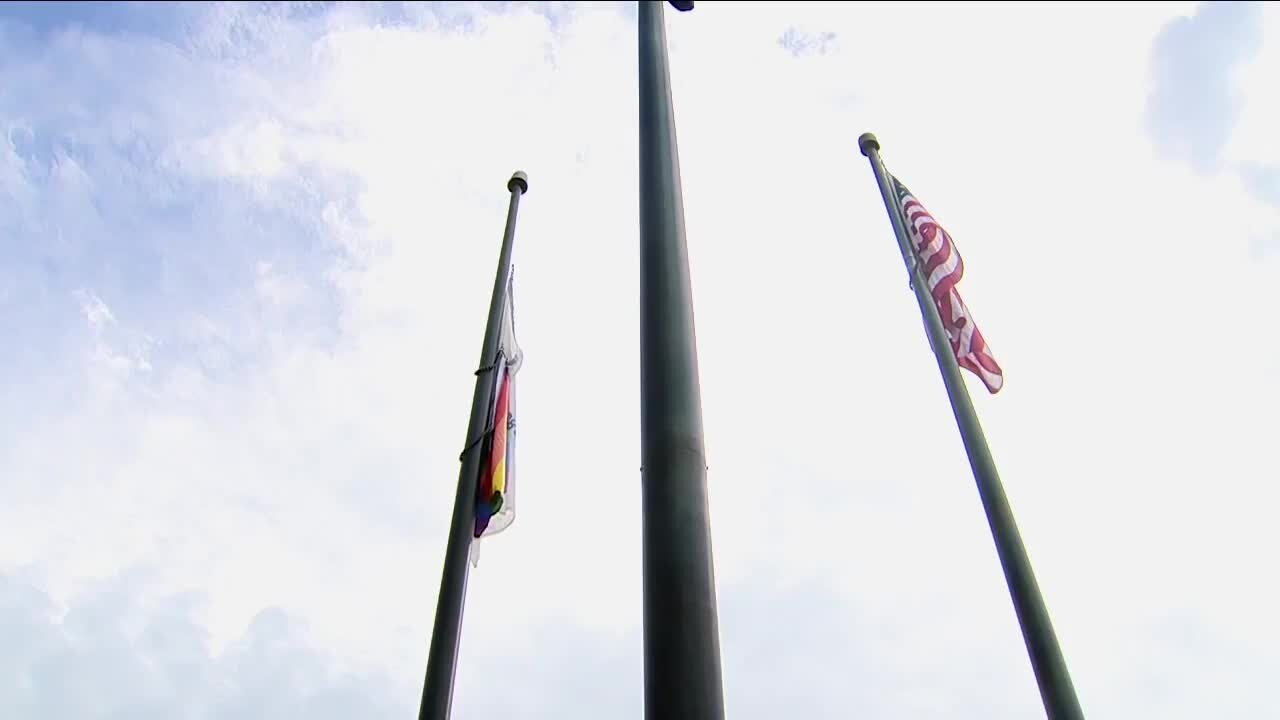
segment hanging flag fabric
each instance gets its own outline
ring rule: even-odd
[[[912,247],[947,334],[958,364],[978,376],[992,394],[998,392],[1003,385],[1003,373],[959,294],[956,286],[963,276],[964,264],[950,236],[900,181],[894,176],[893,181],[900,209],[908,231]]]
[[[491,370],[494,378],[494,400],[489,413],[486,439],[482,446],[482,460],[477,490],[474,537],[479,538],[499,533],[511,525],[515,516],[515,481],[516,375],[522,363],[523,355],[516,341],[514,330],[512,286],[509,280],[500,329],[498,351]],[[477,558],[473,551],[472,557],[473,565]]]

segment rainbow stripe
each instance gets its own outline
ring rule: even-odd
[[[515,520],[515,483],[516,377],[523,363],[523,354],[515,338],[512,288],[509,280],[496,355],[492,365],[493,399],[488,413],[487,432],[480,447],[481,459],[479,473],[476,478],[475,517],[473,536],[477,541],[471,544],[471,563],[477,564],[478,539],[505,531]]]
[[[494,409],[493,431],[487,447],[487,457],[481,477],[477,502],[474,537],[481,537],[489,527],[491,519],[502,510],[507,492],[508,468],[511,463],[509,438],[513,430],[513,416],[511,412],[511,403],[514,386],[514,379],[511,373],[503,370]]]

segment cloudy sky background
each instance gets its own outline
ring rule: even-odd
[[[486,545],[471,580],[454,717],[641,718],[636,69],[632,4],[126,5],[5,3],[0,16],[0,718],[406,718],[416,713],[445,536],[511,171],[530,173],[515,249],[518,334],[523,347],[518,522]],[[855,146],[860,132],[877,132],[886,162],[952,233],[967,263],[962,292],[1007,375],[996,397],[968,380],[1089,718],[1256,718],[1280,714],[1274,692],[1280,587],[1274,572],[1280,350],[1273,289],[1280,280],[1280,6],[1248,3],[1086,5],[708,4],[667,16],[700,354],[727,715],[736,718],[1031,718],[1043,712],[970,472],[870,170]]]

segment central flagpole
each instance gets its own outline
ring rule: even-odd
[[[418,720],[448,720],[450,715],[468,572],[468,557],[474,533],[477,484],[479,479],[482,441],[493,399],[495,362],[498,350],[502,313],[508,291],[512,252],[519,199],[528,189],[527,175],[516,171],[508,182],[510,201],[482,344],[480,366],[477,371],[473,399],[443,567]]]
[[[638,10],[639,84],[640,296],[643,596],[645,717],[649,720],[722,720],[724,715],[713,564],[707,504],[705,460],[693,312],[674,117],[667,57],[662,1],[640,0]],[[693,2],[672,2],[679,10],[691,10]]]
[[[879,142],[872,133],[865,133],[859,139],[859,147],[870,162],[896,235],[925,324],[928,337],[937,360],[981,498],[1046,712],[1050,720],[1082,720],[1083,715],[1046,607],[992,457],[944,327],[910,243],[906,225],[896,201],[896,195],[879,155]]]

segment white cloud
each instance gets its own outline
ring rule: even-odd
[[[385,675],[343,672],[343,662],[307,640],[307,627],[277,608],[264,608],[234,643],[221,652],[211,653],[200,621],[202,598],[192,594],[155,593],[144,573],[131,573],[94,587],[68,609],[58,607],[37,588],[19,578],[0,576],[0,622],[5,629],[6,651],[0,662],[5,671],[0,684],[0,708],[7,717],[57,717],[126,716],[231,718],[249,716],[275,717],[306,711],[309,716],[338,717],[403,714],[410,709],[389,704]],[[56,678],[58,692],[49,692],[50,678]]]
[[[636,110],[634,22],[612,5],[577,5],[555,21],[529,7],[477,13],[465,31],[431,16],[383,26],[353,8],[318,15],[223,5],[195,16],[193,32],[175,44],[81,34],[21,59],[32,77],[69,78],[73,61],[89,58],[107,92],[66,111],[61,89],[20,109],[0,99],[0,123],[60,148],[76,187],[42,180],[39,155],[0,154],[0,183],[24,219],[23,238],[71,221],[76,244],[57,256],[97,318],[111,317],[116,352],[150,336],[149,372],[102,393],[53,398],[49,386],[79,387],[91,377],[86,325],[37,336],[40,349],[75,348],[5,406],[2,428],[39,406],[0,447],[1,526],[0,571],[20,568],[52,603],[74,606],[127,567],[153,567],[159,593],[203,592],[209,657],[225,657],[265,606],[305,622],[308,643],[342,656],[340,671],[385,671],[385,707],[416,706],[474,369],[512,169],[530,172],[515,248],[521,341],[520,521],[488,544],[471,584],[456,706],[459,719],[514,709],[564,718],[591,687],[590,713],[640,717]],[[1115,9],[1042,8],[707,4],[668,20],[696,310],[729,715],[763,717],[784,704],[820,715],[1022,717],[1039,713],[1038,697],[973,485],[870,172],[855,143],[863,130],[879,134],[887,162],[953,233],[967,263],[962,291],[1009,376],[999,397],[974,394],[1089,717],[1257,717],[1276,585],[1257,571],[1275,538],[1265,515],[1277,466],[1266,450],[1280,346],[1265,329],[1275,265],[1249,256],[1249,235],[1280,229],[1280,220],[1226,177],[1204,177],[1156,159],[1142,123],[1152,39],[1185,5]],[[841,39],[829,52],[796,58],[778,43],[789,27]],[[126,284],[117,276],[143,266],[171,285]],[[39,260],[4,244],[30,288]],[[1213,672],[1253,666],[1257,685]],[[492,672],[513,683],[495,698]],[[0,318],[18,317],[9,292]]]
[[[81,305],[81,310],[90,327],[96,332],[100,332],[108,325],[115,323],[115,319],[110,309],[100,298],[93,294],[80,291],[75,294]]]
[[[1280,123],[1280,104],[1275,101],[1274,93],[1267,92],[1263,79],[1274,75],[1280,68],[1280,50],[1274,40],[1280,33],[1280,13],[1271,4],[1261,3],[1258,14],[1261,20],[1258,34],[1265,38],[1252,58],[1241,67],[1232,79],[1241,99],[1238,123],[1225,149],[1225,155],[1234,163],[1280,164],[1280,143],[1265,129]]]

